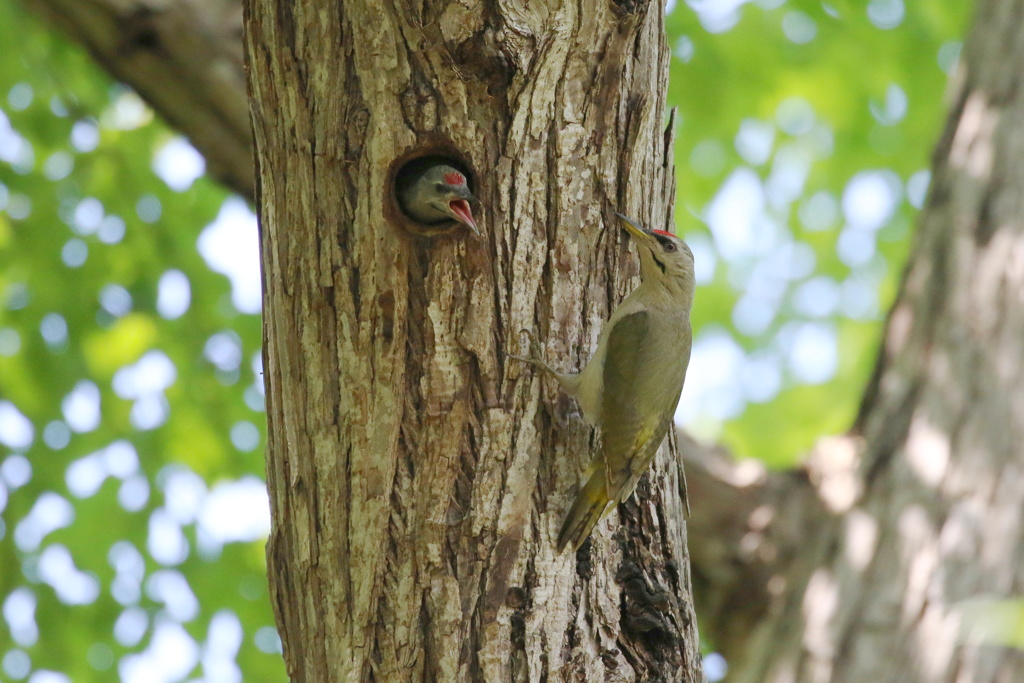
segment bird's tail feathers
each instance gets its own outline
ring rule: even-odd
[[[610,506],[610,502],[606,487],[605,471],[602,463],[598,464],[575,499],[561,527],[557,541],[558,550],[560,554],[567,545],[571,545],[574,553],[582,545]]]

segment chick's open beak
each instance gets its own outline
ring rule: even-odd
[[[472,230],[476,235],[481,235],[480,230],[476,224],[471,211],[470,205],[470,201],[466,199],[456,199],[449,202],[449,208],[454,216]],[[470,200],[473,198],[470,195]]]

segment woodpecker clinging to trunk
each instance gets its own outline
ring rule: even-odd
[[[559,553],[568,545],[577,550],[608,510],[629,497],[669,430],[680,396],[691,351],[692,335],[689,317],[695,290],[694,260],[690,248],[679,238],[665,231],[647,231],[621,214],[616,214],[637,245],[641,264],[641,284],[617,307],[601,332],[597,349],[580,374],[560,374],[540,360],[539,347],[531,338],[531,358],[512,357],[534,364],[554,376],[565,391],[577,400],[587,421],[601,429],[603,446],[587,468],[587,479],[571,507],[560,530],[557,542]]]
[[[476,202],[468,187],[465,175],[459,170],[437,159],[428,158],[415,161],[403,169],[396,181],[396,193],[401,208],[410,218],[429,227],[420,232],[427,235],[445,233],[447,225],[452,219],[465,225],[478,235],[481,233],[472,215],[470,204]],[[437,226],[434,230],[429,226]]]

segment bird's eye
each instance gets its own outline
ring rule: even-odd
[[[440,193],[441,193],[446,191],[446,186],[442,183],[436,183],[435,186],[435,190]]]
[[[675,252],[677,249],[676,245],[672,242],[665,242],[664,246],[664,250],[667,252]]]

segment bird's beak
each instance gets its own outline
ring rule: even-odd
[[[473,231],[477,236],[483,236],[473,217],[470,206],[471,201],[476,202],[475,198],[471,195],[467,193],[467,197],[453,200],[449,202],[449,208],[456,219],[463,223]]]
[[[620,220],[624,228],[629,234],[632,237],[640,243],[649,243],[653,240],[651,232],[639,226],[638,223],[622,214],[616,213],[616,215]]]

